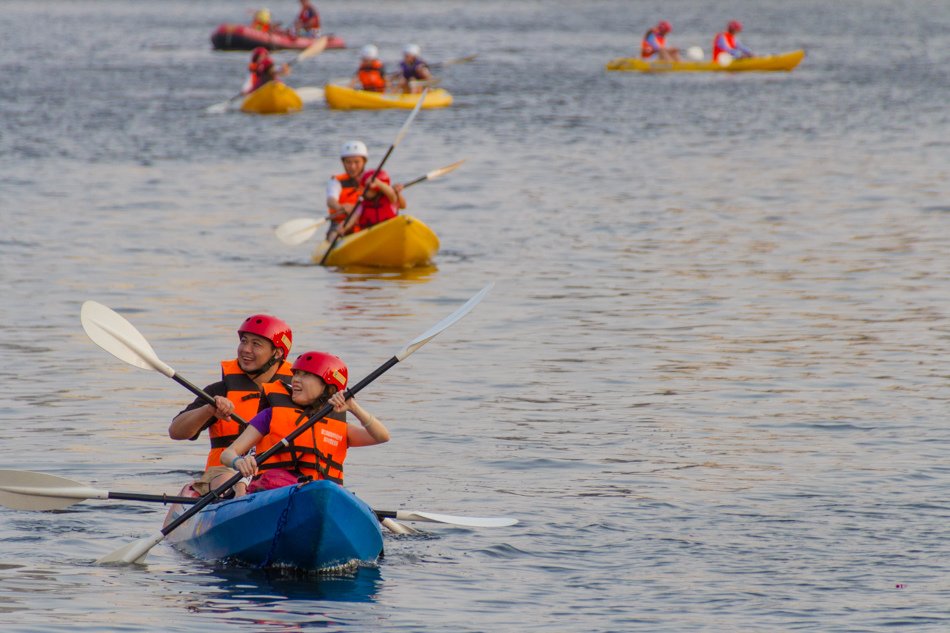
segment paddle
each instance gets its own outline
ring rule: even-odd
[[[199,498],[159,494],[116,492],[92,488],[72,480],[45,473],[26,471],[0,470],[0,505],[17,510],[46,511],[63,509],[87,499],[110,499],[149,502],[189,504],[197,503]],[[465,527],[503,527],[517,524],[517,519],[500,517],[467,517],[412,510],[382,510],[373,512],[381,520],[394,518],[407,521],[440,523]]]
[[[302,51],[293,59],[286,63],[288,68],[301,61],[312,58],[320,54],[326,49],[329,39],[326,35],[319,38],[311,45]],[[204,112],[217,114],[225,112],[234,101],[247,95],[243,90],[225,101],[208,106]]]
[[[196,501],[194,505],[154,535],[126,545],[99,559],[96,563],[143,563],[149,551],[170,533],[228,490],[241,479],[242,475],[239,471],[221,485]],[[391,358],[355,385],[345,391],[346,398],[352,397],[392,367],[409,356],[443,331],[468,314],[487,294],[494,284],[490,283],[454,312],[411,341]],[[272,456],[290,446],[294,439],[309,429],[333,410],[332,405],[326,404],[288,435],[270,448],[256,456],[257,463],[263,463]]]
[[[318,218],[296,218],[281,224],[275,230],[276,237],[286,244],[293,246],[303,243],[315,234],[318,228],[328,221],[328,217]],[[403,189],[428,180],[433,180],[452,172],[464,163],[464,159],[452,164],[432,171],[403,185]]]
[[[163,374],[177,382],[209,404],[215,406],[214,398],[186,379],[178,375],[176,371],[159,358],[143,335],[126,319],[111,309],[97,302],[89,300],[83,303],[81,310],[81,321],[84,329],[91,340],[105,350],[126,363],[144,369],[151,369]],[[231,418],[244,426],[247,422],[234,413]]]
[[[448,66],[466,63],[474,61],[478,54],[473,54],[468,56],[434,63],[428,66],[431,69],[437,69],[442,68]]]
[[[421,108],[429,89],[424,89],[420,95],[418,101],[398,133],[396,138],[390,146],[383,158],[377,167],[372,177],[360,195],[352,210],[348,213],[341,226],[345,227],[347,223],[359,207],[363,201],[365,193],[372,185],[391,154],[407,133],[409,127]],[[337,232],[318,263],[323,265],[327,257],[341,236]]]

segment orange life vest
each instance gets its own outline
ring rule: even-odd
[[[251,24],[251,28],[267,33],[271,32],[271,27],[270,23],[265,23],[257,20],[253,20]]]
[[[727,45],[734,51],[736,47],[735,37],[732,33],[725,31],[715,36],[713,42],[713,48],[712,57],[713,61],[718,61],[719,54],[723,52],[727,52],[726,49],[720,48],[718,44],[720,37],[724,38]]]
[[[383,92],[386,85],[384,67],[381,61],[377,59],[362,63],[361,64],[358,71],[358,78],[361,83],[363,90],[378,92]]]
[[[258,414],[262,397],[266,396],[270,403],[272,394],[287,393],[285,385],[281,380],[290,381],[292,377],[291,365],[283,360],[272,380],[260,387],[239,366],[236,359],[221,362],[223,380],[227,391],[226,397],[234,404],[234,413],[246,421]],[[211,447],[205,469],[221,465],[220,455],[243,431],[244,426],[231,419],[226,420],[216,419],[209,429]]]
[[[647,59],[658,52],[656,48],[655,50],[648,41],[649,35],[654,34],[657,45],[662,48],[665,47],[665,37],[661,35],[654,29],[650,29],[644,36],[641,45],[641,59]]]
[[[358,225],[362,229],[366,229],[386,220],[396,217],[398,210],[397,206],[385,195],[380,191],[377,196],[373,200],[364,199],[361,210]]]
[[[280,468],[317,479],[325,479],[343,485],[343,463],[346,457],[348,444],[345,414],[331,413],[293,440],[291,446],[276,453],[259,466],[261,470]],[[288,406],[276,406],[271,408],[271,419],[269,432],[258,445],[258,454],[277,444],[309,418],[306,412],[292,404]]]
[[[362,192],[360,187],[358,178],[351,178],[348,174],[344,173],[333,176],[340,183],[342,188],[337,201],[342,205],[356,204]],[[340,223],[346,219],[347,213],[343,211],[337,212],[329,211],[331,220],[336,223]]]

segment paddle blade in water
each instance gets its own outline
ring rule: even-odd
[[[517,519],[505,517],[469,517],[449,515],[429,512],[415,511],[396,511],[396,519],[407,521],[420,521],[442,523],[467,527],[505,527],[514,525],[518,523]]]
[[[166,536],[160,532],[152,536],[142,539],[126,545],[117,549],[96,561],[97,564],[144,564],[148,553],[153,547],[162,541]]]

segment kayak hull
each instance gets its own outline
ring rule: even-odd
[[[286,114],[298,111],[303,108],[303,102],[299,94],[287,85],[277,81],[270,81],[248,95],[241,104],[241,111],[254,114]]]
[[[316,38],[296,37],[289,33],[281,31],[270,33],[265,33],[247,25],[237,24],[222,24],[212,33],[211,40],[214,49],[226,51],[243,50],[250,51],[257,47],[264,47],[270,50],[302,50],[307,48],[315,42]],[[328,34],[328,40],[327,49],[341,49],[346,47],[343,39],[332,34]]]
[[[686,60],[679,62],[647,61],[637,58],[618,58],[606,63],[606,71],[624,71],[649,73],[668,72],[761,72],[790,71],[799,65],[805,55],[804,49],[780,54],[758,57],[737,59],[725,66],[709,60],[701,61],[692,61]]]
[[[331,109],[347,110],[358,109],[411,109],[415,107],[422,93],[413,94],[401,93],[383,93],[360,90],[337,84],[327,84],[324,91],[327,104]],[[438,88],[429,90],[423,101],[422,108],[427,109],[449,107],[453,101],[452,95],[443,89]]]
[[[369,507],[351,492],[332,482],[323,480],[264,491],[209,505],[167,535],[166,540],[177,549],[202,560],[234,563],[248,566],[292,568],[310,571],[325,571],[376,561],[383,550],[383,539],[379,521]],[[166,517],[165,526],[181,515],[189,507],[173,503]],[[185,496],[197,496],[188,485],[181,493]]]
[[[389,268],[409,268],[429,264],[439,248],[439,240],[435,233],[420,220],[408,215],[400,215],[366,229],[340,239],[325,261],[324,265],[341,267],[352,266],[363,266]],[[328,244],[325,240],[317,249],[313,257],[315,263],[320,263]]]

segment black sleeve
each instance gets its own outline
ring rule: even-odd
[[[228,394],[223,380],[204,387],[204,391],[212,397],[220,396],[224,397]],[[208,404],[202,397],[196,397],[196,399],[176,415],[176,416]],[[194,441],[199,438],[200,433],[214,423],[215,417],[211,415],[205,422],[200,429],[190,440]]]

